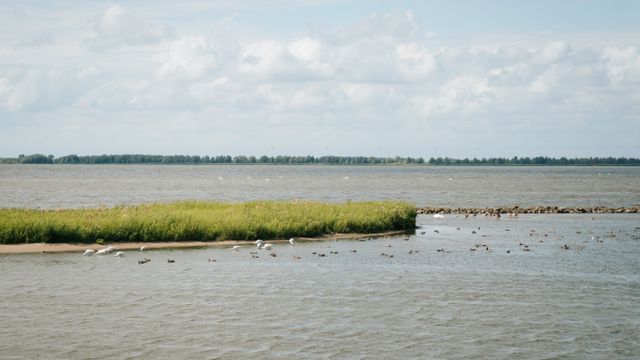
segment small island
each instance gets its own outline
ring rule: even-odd
[[[63,243],[98,244],[112,243],[181,242],[215,242],[229,240],[283,239],[293,237],[318,237],[336,234],[368,234],[395,231],[414,230],[416,222],[416,208],[414,204],[397,201],[327,203],[304,201],[255,201],[243,203],[228,203],[197,201],[184,201],[171,203],[156,203],[131,206],[101,207],[97,208],[41,210],[35,209],[0,209],[0,244]]]

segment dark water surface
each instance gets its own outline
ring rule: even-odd
[[[412,201],[419,206],[475,207],[516,205],[525,206],[551,205],[556,206],[628,206],[640,204],[640,167],[437,167],[415,166],[320,166],[210,165],[199,166],[179,165],[0,165],[0,207],[21,207],[54,208],[84,207],[193,199],[232,201],[243,201],[261,199],[309,199],[326,201],[397,199]]]

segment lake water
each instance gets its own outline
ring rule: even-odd
[[[477,207],[518,205],[523,206],[554,205],[563,206],[627,206],[640,204],[640,167],[437,167],[415,166],[254,166],[209,165],[205,166],[119,165],[36,165],[32,166],[0,165],[0,207],[28,207],[51,208],[84,207],[193,199],[210,199],[228,201],[243,201],[261,199],[310,199],[328,201],[395,199],[408,200],[419,206]]]
[[[127,253],[126,257],[84,257],[78,253],[0,255],[0,359],[134,359],[252,359],[640,359],[640,214],[558,214],[495,218],[452,216],[439,220],[426,215],[417,217],[419,228],[406,241],[404,236],[361,241],[347,240],[274,245],[275,258],[262,250],[252,259],[253,247],[246,245],[237,252],[227,249],[164,250]],[[625,206],[639,204],[638,169],[634,168],[488,168],[204,166],[63,166],[0,166],[0,199],[2,207],[71,207],[198,198],[236,201],[269,198],[298,198],[326,200],[402,198],[423,205],[464,206],[528,205],[593,206]],[[143,256],[153,260],[145,265],[137,264]]]

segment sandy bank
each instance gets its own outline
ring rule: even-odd
[[[112,246],[116,251],[137,250],[144,246],[145,250],[162,249],[183,249],[209,247],[229,247],[235,245],[254,245],[253,241],[226,240],[209,242],[195,241],[171,242],[145,242],[123,243],[111,243],[103,245],[97,244],[67,243],[37,243],[5,245],[0,245],[0,254],[39,253],[82,252],[87,249],[99,250],[108,246]],[[374,238],[404,234],[406,231],[394,231],[390,232],[369,234],[337,234],[326,236],[309,238],[301,237],[296,237],[297,242],[336,240],[346,240],[366,237],[370,237]],[[289,240],[279,239],[281,240],[268,240],[269,243],[284,243]]]

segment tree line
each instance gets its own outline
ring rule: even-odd
[[[74,154],[57,157],[52,155],[36,154],[26,155],[22,154],[15,158],[0,158],[0,164],[324,164],[347,165],[360,165],[381,164],[400,165],[404,164],[452,166],[495,165],[580,165],[584,166],[601,165],[627,165],[640,166],[640,159],[636,158],[617,157],[559,158],[541,156],[535,157],[520,157],[506,158],[502,157],[490,158],[470,158],[459,159],[447,157],[430,158],[426,160],[421,157],[381,157],[349,156],[289,156],[285,155],[271,156],[237,156],[221,155],[215,156],[181,155],[120,154],[79,156]]]

